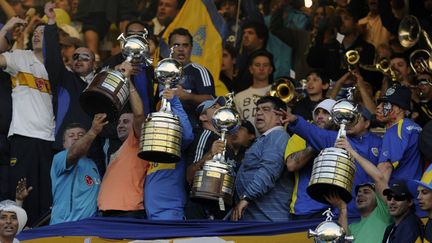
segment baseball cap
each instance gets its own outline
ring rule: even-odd
[[[389,188],[388,188],[383,191],[383,195],[386,196],[394,194],[397,197],[401,198],[412,199],[413,197],[405,182],[401,181],[397,181],[393,183],[392,183]]]
[[[372,120],[372,115],[367,108],[361,105],[358,105],[357,108],[360,113],[361,113],[364,118],[368,120]]]
[[[421,179],[422,180],[411,180],[418,186],[420,186],[425,188],[429,190],[432,190],[432,163],[426,170],[423,175]]]
[[[225,98],[226,97],[220,96],[217,97],[211,100],[208,100],[204,101],[200,104],[198,106],[196,110],[197,115],[200,115],[212,106],[216,104],[217,103],[222,106],[224,106],[226,101]]]
[[[331,99],[326,99],[322,101],[314,108],[312,115],[313,116],[313,120],[315,120],[315,111],[319,108],[326,110],[329,113],[331,113],[332,108],[336,102],[335,100]]]
[[[385,96],[384,96],[379,99],[379,102],[389,102],[392,104],[396,105],[405,110],[411,110],[411,92],[409,88],[404,86],[399,85],[395,85],[387,89]]]

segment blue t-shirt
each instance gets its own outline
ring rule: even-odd
[[[73,165],[68,168],[66,166],[67,150],[63,150],[55,155],[53,161],[50,174],[52,183],[53,206],[51,216],[51,220],[50,224],[56,224],[66,222],[79,220],[94,216],[97,210],[97,198],[101,181],[99,173],[96,165],[91,159],[84,157],[79,160],[76,165]]]
[[[383,139],[381,152],[379,158],[379,162],[390,162],[393,166],[393,171],[389,182],[400,179],[414,179],[419,180],[422,175],[422,170],[421,155],[418,146],[419,135],[422,129],[419,125],[409,119],[406,118],[401,120],[388,129],[384,135]]]

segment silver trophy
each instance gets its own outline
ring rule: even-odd
[[[325,221],[319,224],[315,230],[308,230],[308,238],[313,237],[316,243],[340,243],[348,241],[350,242],[354,240],[354,236],[346,236],[345,230],[336,222],[332,220],[333,214],[330,208],[323,213],[326,217]]]
[[[163,97],[161,100],[161,108],[159,112],[154,112],[148,115],[146,121],[143,125],[140,142],[140,151],[137,155],[142,159],[154,162],[165,163],[174,163],[180,161],[181,152],[182,128],[178,117],[172,113],[171,106],[169,102]],[[160,61],[155,69],[155,76],[160,84],[164,85],[165,89],[175,86],[179,81],[183,75],[183,69],[181,63],[171,57],[174,50],[175,46],[171,48],[171,56]]]
[[[315,158],[311,176],[307,190],[307,192],[311,198],[322,203],[328,203],[324,196],[333,193],[337,193],[347,204],[352,198],[352,187],[356,169],[356,167],[349,154],[346,150],[334,147],[322,149],[319,155]],[[340,126],[337,138],[346,137],[346,126],[354,126],[358,121],[360,114],[355,104],[347,100],[340,100],[336,102],[331,111],[331,116],[334,122]]]
[[[191,198],[196,201],[203,201],[207,204],[213,204],[218,205],[221,211],[225,211],[225,205],[231,205],[234,192],[234,187],[235,177],[234,168],[225,161],[225,152],[214,155],[212,159],[205,162],[202,170],[196,172],[191,192]],[[235,132],[240,126],[240,117],[238,112],[232,108],[233,104],[233,93],[227,94],[228,99],[224,106],[216,110],[213,116],[212,121],[213,126],[219,131],[221,135],[220,139],[226,143],[225,137],[227,133]]]
[[[123,56],[128,62],[133,63],[138,63],[140,64],[145,63],[148,65],[152,65],[152,60],[150,56],[149,44],[147,40],[148,31],[144,27],[144,33],[141,35],[132,35],[125,37],[123,33],[116,39],[120,41]]]

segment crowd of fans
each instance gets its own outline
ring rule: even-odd
[[[177,86],[164,88],[155,78],[153,65],[126,61],[116,38],[122,32],[125,36],[142,35],[148,30],[149,54],[157,60],[159,41],[165,30],[183,6],[183,0],[58,0],[51,2],[31,0],[0,0],[2,26],[0,30],[0,192],[0,200],[11,199],[0,204],[0,242],[12,242],[16,233],[23,228],[21,205],[27,211],[29,227],[48,224],[74,221],[94,216],[127,217],[170,220],[215,219],[279,221],[320,218],[330,203],[337,210],[339,223],[359,242],[432,242],[432,167],[428,166],[432,157],[432,80],[431,47],[423,35],[409,48],[402,46],[398,38],[400,22],[408,15],[415,15],[424,33],[432,33],[432,0],[315,0],[309,8],[300,0],[213,0],[228,27],[229,33],[225,36],[220,75],[214,78],[206,67],[191,61],[195,34],[184,28],[177,28],[169,34],[168,45],[175,46],[173,56],[183,67],[183,77]],[[182,127],[181,158],[179,162],[158,163],[141,159],[137,156],[142,125],[147,115],[157,110],[162,96],[169,102]],[[336,192],[325,195],[327,204],[313,200],[306,191],[313,168],[313,162],[321,150],[333,146],[347,150],[356,163],[351,202],[345,202]],[[120,70],[127,79],[130,99],[116,119],[109,119],[104,112],[90,117],[80,105],[80,95],[97,73],[108,68]],[[223,152],[235,179],[233,204],[223,206],[194,200],[189,196],[196,172],[202,170],[205,162]],[[220,80],[235,95],[233,101],[241,119],[241,127],[227,136],[226,142],[219,140],[220,132],[211,124],[215,111],[226,104],[226,98],[215,95],[215,82]],[[357,105],[360,116],[356,124],[347,127],[346,136],[338,137],[338,127],[330,117],[332,107],[339,99],[349,99]],[[430,55],[422,60],[423,68],[409,55],[420,48]],[[14,233],[3,229],[5,224],[12,225]],[[428,217],[424,224],[418,217]],[[355,219],[349,224],[349,216]]]

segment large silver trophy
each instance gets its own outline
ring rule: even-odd
[[[333,215],[330,208],[324,212],[323,215],[326,215],[326,220],[318,225],[316,229],[308,231],[308,238],[314,237],[314,241],[317,243],[333,243],[346,242],[346,241],[350,242],[354,240],[354,236],[346,236],[345,230],[336,222],[332,220]]]
[[[80,104],[85,112],[92,116],[97,113],[107,113],[107,120],[115,120],[119,113],[123,108],[129,97],[129,84],[122,72],[111,69],[106,69],[95,75],[92,81],[89,85],[83,92],[80,97]],[[147,29],[142,36],[134,35],[125,38],[122,33],[118,38],[121,42],[123,56],[125,57],[126,61],[137,64],[141,64],[145,62],[149,65],[152,61],[149,57],[149,50],[147,38]]]
[[[328,203],[324,196],[333,193],[337,193],[347,204],[352,198],[352,187],[356,169],[356,167],[349,154],[346,150],[334,147],[322,149],[319,155],[315,158],[307,192],[312,199],[324,203]],[[347,100],[339,100],[334,105],[331,112],[331,116],[334,122],[340,126],[337,138],[338,139],[346,136],[345,126],[354,126],[358,121],[360,114],[355,104]]]
[[[140,149],[138,155],[142,159],[154,162],[165,163],[174,163],[180,161],[181,153],[182,128],[178,117],[172,113],[171,106],[169,102],[163,97],[160,111],[149,114],[146,120],[143,124],[140,142]],[[160,61],[155,69],[155,76],[160,84],[164,85],[165,89],[174,87],[182,77],[183,73],[183,69],[181,63],[174,59],[172,56],[175,46],[171,48],[171,56]]]
[[[211,160],[205,161],[203,168],[195,173],[191,194],[192,199],[200,201],[204,201],[211,205],[212,204],[219,205],[220,210],[225,211],[225,205],[231,205],[234,191],[235,174],[232,166],[225,161],[225,152],[214,155],[214,156]],[[232,108],[233,104],[233,93],[227,95],[228,99],[224,106],[216,110],[213,116],[212,121],[213,126],[219,131],[221,135],[220,140],[225,141],[225,135],[238,129],[240,125],[240,117],[237,111]]]

